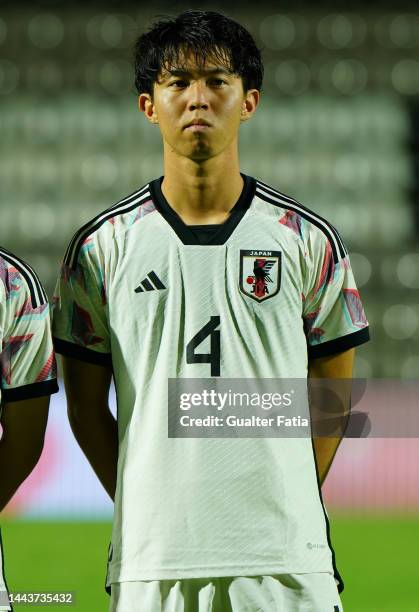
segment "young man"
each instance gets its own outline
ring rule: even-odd
[[[368,340],[367,324],[352,275],[346,249],[335,229],[313,212],[261,182],[239,173],[238,126],[252,117],[258,107],[263,71],[259,52],[249,33],[238,24],[214,12],[188,11],[175,18],[161,21],[139,38],[136,48],[136,79],[140,109],[148,121],[160,127],[164,149],[164,177],[153,180],[85,225],[73,238],[66,253],[57,290],[54,320],[55,347],[62,354],[70,418],[74,433],[101,482],[116,503],[107,581],[111,591],[111,610],[128,612],[234,610],[334,612],[342,609],[334,576],[333,557],[316,472],[323,481],[340,440],[317,438],[313,450],[312,439],[176,439],[168,437],[168,378],[264,378],[351,377],[354,347]],[[108,389],[113,374],[117,391],[118,423],[108,410]],[[146,143],[140,144],[139,155],[146,154]]]
[[[0,249],[0,340],[1,344],[0,361],[0,421],[2,433],[0,439],[0,511],[4,508],[19,486],[33,470],[39,460],[43,446],[48,414],[49,396],[58,390],[56,375],[56,366],[51,337],[48,299],[38,277],[29,266],[4,249]],[[0,535],[0,610],[10,610],[2,565],[2,548]]]

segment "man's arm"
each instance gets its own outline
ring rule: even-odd
[[[25,400],[3,403],[0,420],[3,432],[0,442],[0,511],[5,507],[20,485],[31,473],[40,458],[44,443],[44,438],[47,422],[50,397],[45,396]]]
[[[100,366],[68,357],[62,357],[65,387],[68,405],[68,414],[71,427],[77,441],[103,486],[112,499],[114,500],[116,485],[118,450],[118,438],[117,423],[110,410],[108,404],[109,390],[112,377],[112,370],[110,366]]]
[[[327,379],[351,379],[352,375],[355,349],[349,349],[349,350],[329,356],[310,360],[309,364],[308,377],[314,379],[323,379],[327,387]],[[338,437],[314,437],[313,440],[315,455],[320,483],[322,486],[330,468],[342,438],[342,436]],[[350,411],[350,384],[335,384],[331,383],[330,386],[334,396],[339,395],[338,402],[333,401],[333,418],[339,420],[342,424]],[[310,406],[313,415],[313,410],[324,415],[324,407],[320,406],[316,407]],[[336,405],[340,406],[341,412],[336,413]],[[327,391],[324,397],[326,401]],[[321,394],[316,397],[321,397]]]

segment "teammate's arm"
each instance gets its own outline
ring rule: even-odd
[[[311,359],[309,363],[308,378],[322,378],[322,386],[327,385],[327,379],[351,379],[352,377],[355,349],[350,349],[343,352],[322,358]],[[334,458],[342,437],[313,437],[314,449],[320,483],[323,484]],[[350,384],[334,385],[330,383],[332,394],[340,393],[339,402],[335,403],[341,407],[341,413],[337,414],[334,406],[333,417],[343,423],[350,410]],[[322,406],[314,407],[318,414],[322,410]],[[327,390],[326,388],[324,396],[327,397]]]
[[[118,449],[118,440],[117,423],[110,410],[108,404],[109,390],[112,377],[112,368],[108,366],[96,365],[68,357],[62,357],[64,378],[68,407],[68,414],[71,427],[77,441],[103,486],[113,500],[115,495],[116,484]]]
[[[31,473],[40,458],[44,443],[44,438],[47,422],[50,397],[46,396],[23,400],[3,403],[0,420],[3,432],[0,442],[0,510],[2,510],[12,497],[20,485]]]

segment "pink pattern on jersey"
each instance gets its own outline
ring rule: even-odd
[[[320,309],[317,310],[310,313],[309,313],[303,317],[304,333],[305,331],[306,336],[308,336],[314,323],[314,322],[318,315],[320,311]]]
[[[365,315],[360,298],[359,292],[355,289],[344,289],[342,290],[346,305],[353,324],[361,328],[368,324]]]
[[[319,328],[313,328],[315,327],[311,328],[307,336],[308,343],[312,345],[312,344],[316,344],[320,343],[325,332],[323,329]]]
[[[321,271],[316,285],[313,291],[314,295],[320,292],[323,288],[325,284],[330,284],[333,280],[335,268],[332,249],[329,241],[327,241],[325,254],[322,265]]]
[[[12,266],[8,266],[6,262],[0,256],[0,278],[3,282],[6,290],[6,298],[11,291],[17,291],[19,288],[19,284],[20,283],[16,284],[16,280],[20,280],[20,275],[16,268]]]
[[[134,222],[144,217],[148,214],[156,210],[153,201],[150,199],[141,204],[138,208]]]
[[[33,308],[32,305],[31,298],[28,297],[22,307],[20,311],[16,312],[15,317],[16,318],[20,318],[24,316],[29,314],[32,315],[41,314],[44,310],[48,308],[48,305],[49,304],[45,303],[36,308]]]
[[[95,335],[94,332],[94,327],[89,312],[80,307],[75,301],[73,303],[71,334],[72,338],[79,344],[83,346],[95,345],[103,341],[103,338]]]
[[[2,376],[7,385],[10,385],[12,381],[12,366],[11,364],[13,356],[33,337],[33,333],[20,336],[11,336],[8,341],[4,342],[2,351],[0,355],[0,361],[2,372]]]
[[[315,311],[309,313],[303,317],[303,322],[304,330],[307,340],[308,344],[316,344],[321,342],[322,337],[325,333],[325,331],[318,327],[314,327],[315,322],[319,314],[321,309],[319,308]]]
[[[86,285],[84,273],[83,268],[77,263],[76,267],[75,269],[63,263],[61,271],[61,275],[64,281],[67,283],[74,279],[85,291]]]
[[[279,223],[289,228],[295,232],[298,236],[302,238],[302,219],[300,215],[294,211],[288,209],[284,215],[279,221]]]
[[[56,378],[57,374],[56,366],[56,362],[53,350],[48,359],[38,375],[35,382],[41,382],[52,379]]]

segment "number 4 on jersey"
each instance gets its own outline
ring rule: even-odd
[[[211,376],[220,376],[220,331],[216,329],[220,324],[220,316],[212,316],[209,321],[198,332],[190,341],[187,345],[186,350],[186,360],[188,364],[201,363],[207,363],[211,364]],[[210,353],[196,353],[195,350],[209,335],[210,339]]]

